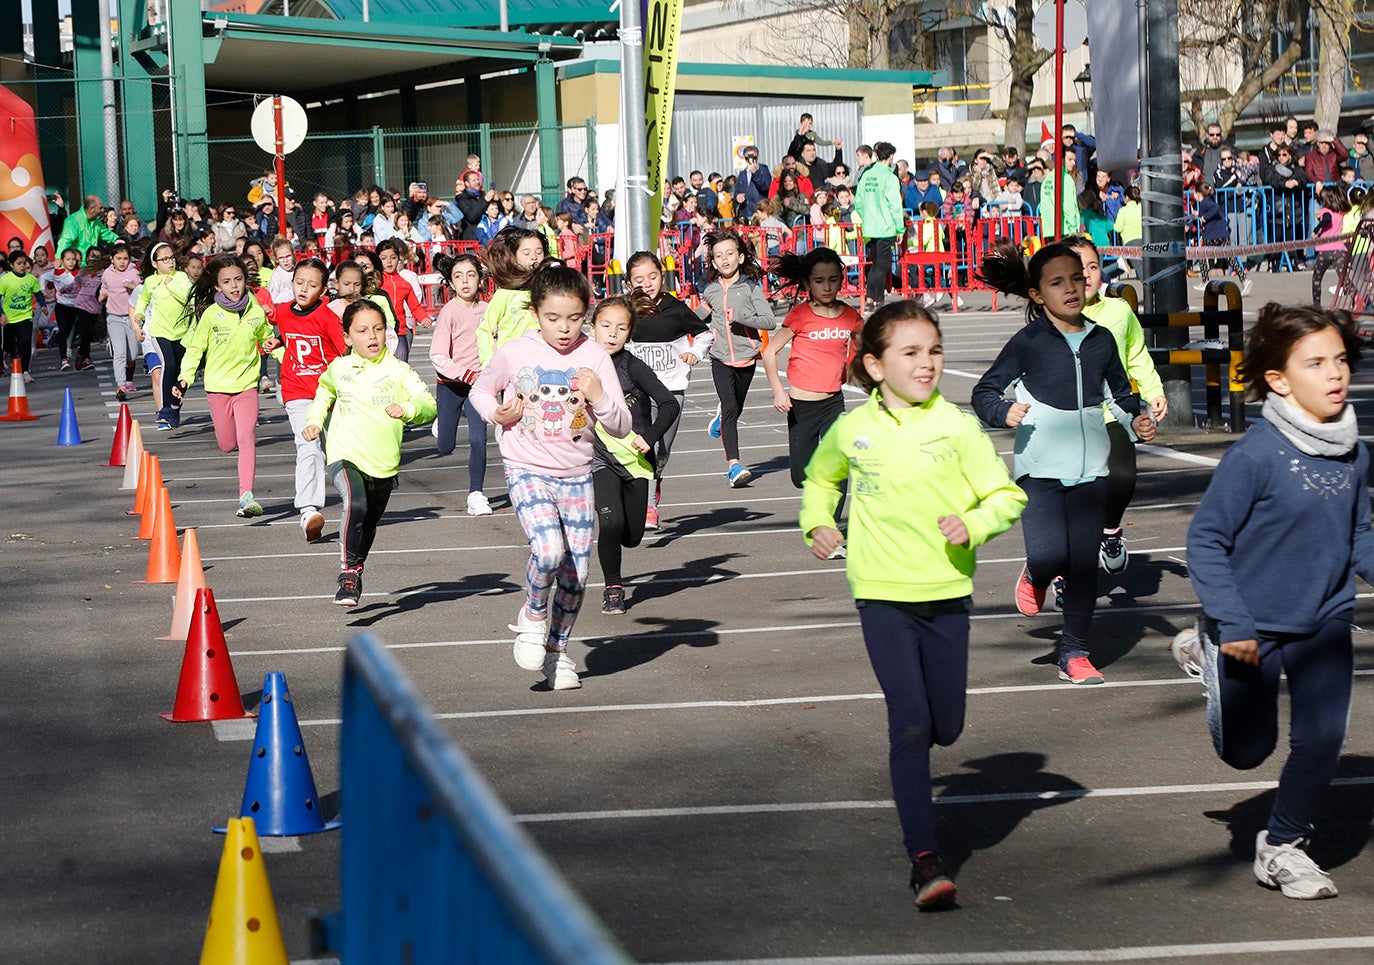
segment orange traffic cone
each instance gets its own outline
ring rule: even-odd
[[[196,589],[207,587],[195,530],[188,527],[183,536],[184,542],[181,553],[181,562],[174,599],[174,609],[169,634],[156,639],[184,642],[188,636]]]
[[[34,421],[39,417],[30,413],[21,362],[16,358],[12,364],[12,368],[8,409],[6,415],[0,417],[0,421],[8,422],[25,421]]]
[[[152,584],[177,583],[181,563],[181,554],[178,545],[169,492],[164,485],[159,490],[154,529],[151,539],[146,579],[142,582]]]
[[[35,340],[34,349],[42,349],[47,347],[47,341],[45,338],[44,329],[40,327],[35,330]]]
[[[147,504],[147,491],[151,481],[151,467],[152,453],[144,450],[140,458],[140,467],[137,480],[134,504],[132,510],[126,511],[126,515],[141,516]]]
[[[155,532],[158,514],[161,508],[159,503],[161,490],[166,488],[158,484],[155,476],[150,482],[145,505],[145,510],[140,520],[139,530],[136,539],[140,540],[151,540]],[[157,457],[153,456],[153,462],[155,465]]]
[[[139,421],[135,419],[131,424],[128,448],[126,455],[123,478],[120,486],[120,490],[135,490],[138,485],[141,463],[144,452]]]

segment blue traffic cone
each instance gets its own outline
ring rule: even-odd
[[[72,389],[66,388],[65,393],[57,444],[59,446],[76,446],[82,444],[75,411]]]
[[[252,818],[260,836],[292,836],[310,834],[338,828],[340,821],[325,822],[321,813],[318,796],[284,674],[272,671],[266,675],[250,763],[239,817]],[[216,833],[223,833],[226,828],[215,828]]]

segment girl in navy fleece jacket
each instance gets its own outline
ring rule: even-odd
[[[1223,761],[1241,770],[1256,767],[1274,750],[1278,738],[1277,701],[1280,672],[1287,674],[1291,706],[1290,747],[1266,829],[1258,833],[1253,869],[1258,882],[1295,899],[1335,897],[1336,887],[1305,851],[1318,801],[1336,772],[1348,722],[1353,666],[1351,631],[1356,572],[1368,582],[1374,577],[1374,538],[1370,531],[1369,454],[1359,440],[1355,412],[1345,399],[1361,344],[1349,317],[1311,308],[1284,308],[1271,303],[1263,308],[1250,337],[1242,372],[1249,398],[1263,402],[1263,420],[1231,446],[1217,467],[1190,527],[1187,543],[1189,575],[1204,610],[1197,630],[1178,634],[1172,648],[1181,666],[1206,684],[1208,721],[1216,751]]]
[[[1133,438],[1149,441],[1155,435],[1152,418],[1139,414],[1139,399],[1133,394],[1112,335],[1081,315],[1086,301],[1086,277],[1077,251],[1059,242],[1042,247],[1027,263],[1016,246],[1003,241],[983,263],[982,279],[999,291],[1028,298],[1027,326],[1013,335],[973,391],[972,403],[979,417],[989,426],[1017,428],[1013,476],[1029,498],[1021,520],[1028,558],[1014,592],[1019,611],[1031,617],[1041,611],[1047,589],[1062,577],[1063,630],[1058,654],[1059,678],[1074,684],[1099,684],[1105,679],[1090,661],[1088,636],[1097,596],[1097,554],[1106,512],[1109,439],[1101,411],[1104,401],[1122,425],[1129,425]],[[1014,403],[1003,397],[1014,388]]]

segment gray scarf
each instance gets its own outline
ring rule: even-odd
[[[1261,414],[1280,431],[1298,450],[1310,456],[1334,458],[1348,455],[1358,443],[1358,427],[1353,407],[1347,404],[1338,420],[1324,423],[1315,421],[1283,397],[1272,393],[1266,396]]]

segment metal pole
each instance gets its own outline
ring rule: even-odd
[[[276,188],[279,234],[283,237],[287,236],[287,224],[285,203],[286,199],[286,186],[284,166],[284,143],[282,123],[282,104],[280,95],[273,95],[273,107],[275,142],[275,156]]]
[[[113,34],[110,28],[110,0],[98,0],[97,13],[100,24],[101,93],[103,122],[106,181],[105,189],[107,200],[111,207],[117,208],[121,196],[119,160],[119,143],[115,96],[113,64]]]
[[[362,20],[367,23],[370,19],[369,0],[362,0]]]
[[[499,28],[501,32],[509,32],[509,17],[508,0],[500,0],[499,5]]]
[[[1066,178],[1062,132],[1063,124],[1063,86],[1065,43],[1065,0],[1056,0],[1055,94],[1055,127],[1054,131],[1055,151],[1055,177],[1053,185],[1053,230],[1050,236],[1054,241],[1062,238],[1063,194]]]
[[[647,162],[647,135],[645,117],[645,81],[643,55],[643,25],[639,0],[620,0],[621,77],[623,106],[620,128],[625,166],[623,197],[617,199],[617,230],[625,232],[628,253],[649,250],[651,237],[649,224]]]
[[[176,95],[177,83],[174,59],[174,45],[172,41],[172,26],[169,5],[163,0],[162,6],[163,18],[166,34],[166,48],[167,62],[166,73],[169,91],[169,116],[172,136],[173,154],[172,172],[173,178],[173,190],[179,196],[180,173],[179,164],[181,153],[177,125]]]

